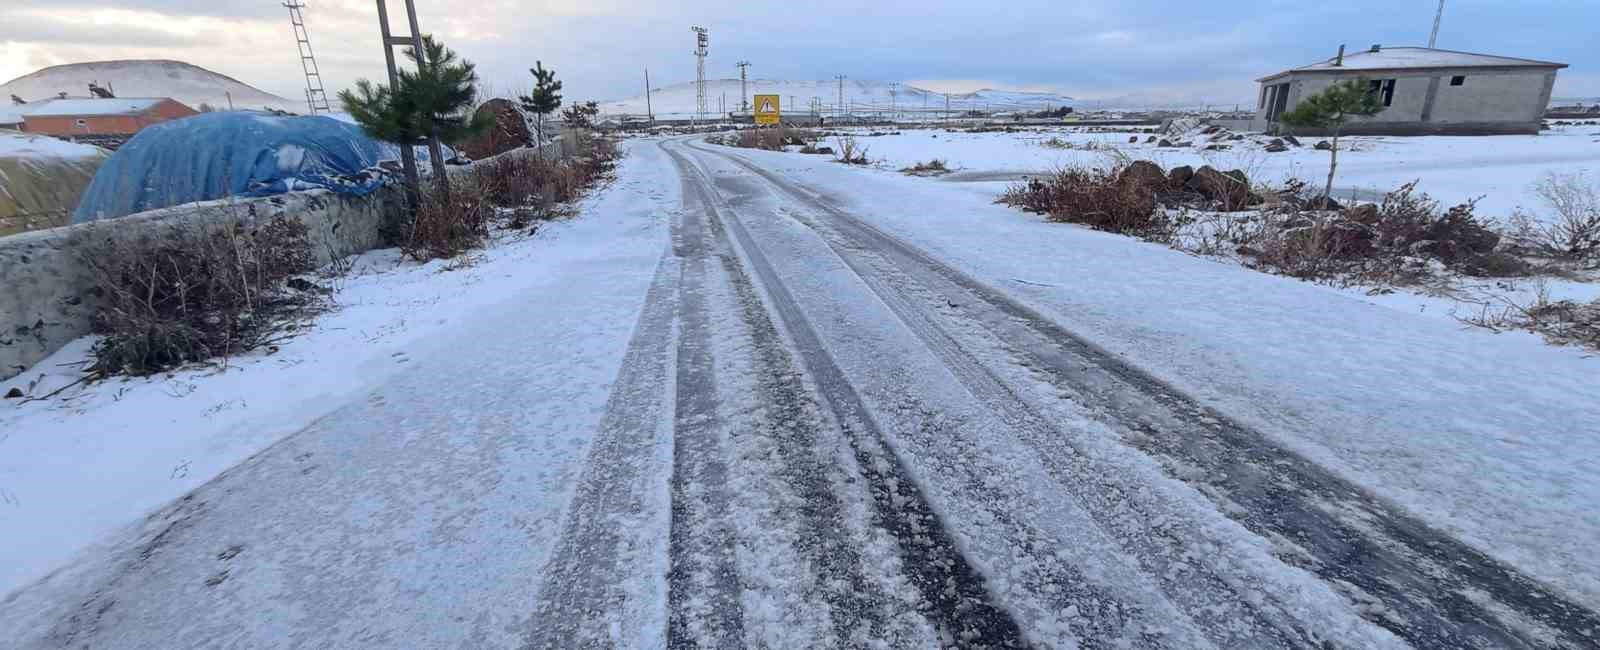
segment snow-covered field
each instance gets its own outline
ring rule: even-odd
[[[335,309],[317,318],[308,331],[284,343],[279,351],[230,359],[221,367],[185,370],[147,378],[110,380],[42,401],[5,400],[0,411],[0,558],[0,595],[20,587],[60,567],[99,539],[191,490],[424,359],[453,354],[471,333],[484,337],[526,328],[524,319],[544,319],[543,306],[561,303],[550,292],[608,293],[606,266],[640,255],[652,263],[664,242],[665,224],[652,214],[662,206],[675,207],[676,187],[634,186],[594,197],[586,207],[601,199],[611,201],[596,217],[545,225],[534,237],[513,236],[463,261],[417,264],[401,261],[393,248],[357,256],[349,276],[336,280]],[[25,373],[0,384],[0,394],[15,387],[37,397],[73,381],[93,339],[85,338],[54,354]],[[620,350],[626,342],[595,339],[583,349]],[[593,286],[562,284],[580,276],[589,278]],[[620,173],[626,176],[634,161],[625,158]],[[562,369],[576,380],[581,368]],[[484,313],[504,319],[486,323]]]
[[[808,113],[815,101],[826,111],[837,110],[841,100],[854,111],[889,111],[892,107],[908,112],[945,109],[946,95],[904,83],[870,80],[845,80],[842,87],[834,79],[800,80],[749,79],[744,86],[749,95],[778,94],[783,112]],[[696,90],[693,81],[653,88],[649,102],[642,95],[600,104],[603,114],[645,115],[649,109],[658,117],[690,117],[696,112]],[[974,109],[992,111],[1041,110],[1076,104],[1073,98],[1050,93],[980,90],[969,93],[952,93],[949,98],[951,111]],[[720,101],[726,97],[726,111],[739,111],[742,83],[737,79],[708,79],[706,84],[709,112],[717,113]]]
[[[1429,137],[1354,136],[1343,138],[1335,198],[1349,196],[1354,189],[1362,199],[1419,180],[1418,189],[1449,205],[1479,197],[1478,214],[1496,218],[1508,217],[1517,208],[1541,209],[1530,188],[1547,172],[1585,172],[1600,178],[1600,124],[1557,126],[1539,136]],[[1317,139],[1305,138],[1303,147],[1270,154],[1255,142],[1232,142],[1226,151],[1204,151],[1195,148],[1162,148],[1145,142],[1148,134],[1090,133],[1070,126],[1010,133],[953,133],[940,129],[903,129],[896,135],[858,138],[871,159],[895,169],[933,158],[945,159],[955,170],[966,172],[1045,172],[1070,164],[1107,165],[1111,150],[1054,149],[1040,144],[1055,137],[1078,146],[1090,145],[1110,149],[1132,158],[1153,160],[1164,167],[1210,165],[1223,169],[1243,169],[1257,182],[1277,184],[1291,177],[1318,183],[1326,176],[1328,153],[1311,148]],[[858,129],[862,135],[884,129]],[[1140,138],[1137,144],[1127,142],[1134,134]]]

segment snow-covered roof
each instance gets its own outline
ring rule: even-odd
[[[1419,47],[1383,47],[1376,51],[1364,50],[1345,53],[1342,65],[1335,65],[1337,56],[1320,62],[1295,68],[1262,78],[1262,80],[1297,72],[1325,72],[1444,68],[1509,67],[1565,68],[1568,64]]]
[[[0,108],[0,125],[20,124],[23,120],[22,112],[19,109],[23,108],[20,106],[5,106]]]
[[[137,114],[150,110],[166,98],[68,98],[66,99],[52,99],[16,107],[22,109],[22,115],[36,117],[91,116],[104,116]]]

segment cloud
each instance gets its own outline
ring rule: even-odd
[[[538,59],[558,71],[570,99],[609,99],[639,94],[645,67],[659,86],[693,79],[691,23],[712,29],[708,70],[713,77],[735,77],[734,61],[751,60],[753,74],[764,78],[825,79],[841,73],[856,79],[973,81],[997,88],[1051,89],[1082,97],[1109,97],[1133,93],[1203,94],[1216,102],[1249,101],[1256,77],[1328,57],[1340,43],[1404,45],[1425,42],[1436,4],[1362,0],[1315,6],[1289,0],[1239,0],[1221,11],[1213,4],[1142,0],[1012,0],[1006,3],[976,3],[945,0],[811,0],[802,4],[787,0],[544,0],[535,2],[418,0],[420,27],[445,39],[494,87],[525,90],[531,79],[526,70]],[[88,0],[8,0],[0,18],[0,72],[16,71],[21,50],[30,62],[135,57],[181,58],[289,97],[300,97],[303,80],[285,10],[274,0],[134,0],[113,3]],[[1595,87],[1587,71],[1600,66],[1600,52],[1592,48],[1585,26],[1600,20],[1600,2],[1484,3],[1451,5],[1440,36],[1442,47],[1564,61],[1575,67],[1562,73],[1562,89]],[[306,0],[310,32],[330,93],[359,79],[385,77],[372,0]],[[402,1],[390,0],[397,31],[404,32]]]

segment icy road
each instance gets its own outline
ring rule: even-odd
[[[1593,466],[1535,446],[1584,450],[1562,436],[1599,421],[1593,392],[1558,384],[1505,408],[1474,396],[1515,391],[1494,382],[1444,389],[1480,413],[1431,411],[1435,429],[1404,431],[1414,414],[1383,402],[1397,392],[1367,374],[1309,395],[1295,383],[1319,370],[1298,366],[1286,343],[1264,362],[1286,379],[1221,388],[1268,414],[1180,387],[1030,300],[1064,281],[1099,286],[1107,275],[982,279],[922,242],[905,238],[833,180],[862,171],[677,139],[633,142],[617,185],[592,207],[611,218],[592,259],[572,261],[412,358],[406,369],[154,514],[120,539],[0,601],[0,646],[23,648],[1514,648],[1600,648],[1592,559],[1578,549],[1595,525],[1593,509],[1562,490],[1593,490]],[[1510,440],[1526,433],[1525,465],[1459,463],[1453,416]],[[1474,346],[1473,362],[1516,374],[1516,363],[1566,363],[1542,349],[1477,344],[1442,326],[1430,349]],[[1421,453],[1377,452],[1338,466],[1286,441],[1303,429],[1326,434],[1329,449],[1364,436]],[[1284,281],[1251,296],[1263,304],[1316,289]],[[1169,345],[1215,355],[1217,338],[1199,334]],[[1370,319],[1406,337],[1413,327],[1374,310]],[[1073,306],[1095,317],[1115,314],[1116,300]],[[1210,371],[1170,353],[1178,377]],[[1504,495],[1475,484],[1513,474]],[[1142,300],[1183,305],[1183,297],[1144,293]],[[1389,368],[1401,385],[1422,369]],[[1146,334],[1164,326],[1154,321],[1122,326]],[[973,238],[973,256],[1000,252]],[[1352,351],[1338,360],[1357,369],[1364,357]],[[924,180],[883,178],[899,189]],[[1429,507],[1440,493],[1455,507]]]

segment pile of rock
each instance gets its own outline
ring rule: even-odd
[[[1203,202],[1209,207],[1225,211],[1243,210],[1263,203],[1262,197],[1252,192],[1248,176],[1241,170],[1220,171],[1210,166],[1203,166],[1198,169],[1188,166],[1178,166],[1167,172],[1154,162],[1141,160],[1133,162],[1121,172],[1118,183],[1139,187],[1151,193],[1159,202],[1170,205]]]

